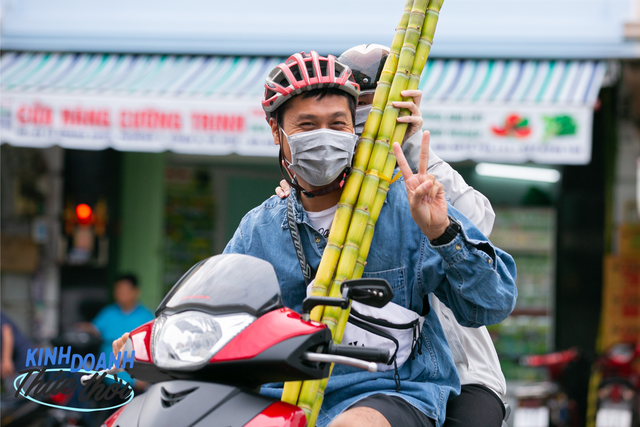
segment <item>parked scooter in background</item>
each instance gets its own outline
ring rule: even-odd
[[[519,362],[524,366],[546,368],[549,374],[549,381],[534,383],[518,387],[514,392],[517,399],[517,404],[514,410],[514,427],[579,427],[581,419],[578,402],[566,383],[565,374],[568,368],[582,358],[580,352],[575,349],[543,355],[524,356]]]
[[[1,423],[2,427],[19,427],[23,426],[36,427],[68,427],[72,426],[85,427],[95,427],[91,412],[82,412],[59,409],[37,403],[21,396],[15,397],[15,389],[6,390],[2,398],[2,416]],[[78,329],[70,329],[52,340],[52,347],[71,347],[71,353],[83,356],[87,354],[98,354],[102,340],[90,332]],[[62,406],[76,407],[89,406],[90,402],[81,403],[78,399],[78,393],[71,394],[59,394],[51,396],[43,396],[39,399],[44,403]],[[45,382],[55,374],[48,372],[45,376]]]
[[[640,388],[640,343],[636,344],[619,344],[612,347],[601,357],[596,362],[596,368],[600,379],[597,391],[597,410],[595,418],[595,427],[636,427],[640,425],[640,418],[639,414],[640,396],[638,392]]]

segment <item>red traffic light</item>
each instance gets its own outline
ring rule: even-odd
[[[78,222],[85,224],[91,222],[92,212],[92,211],[91,207],[86,204],[80,204],[76,206],[76,215],[78,219]]]

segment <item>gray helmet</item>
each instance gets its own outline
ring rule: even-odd
[[[356,81],[360,86],[360,91],[374,90],[383,70],[386,59],[390,52],[390,48],[379,44],[363,44],[350,48],[338,57],[339,62],[351,68],[354,77]]]

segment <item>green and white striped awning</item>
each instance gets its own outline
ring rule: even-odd
[[[249,155],[278,155],[260,105],[265,76],[284,58],[215,56],[49,53],[25,53],[7,52],[0,59],[0,74],[2,142],[41,147],[57,144],[68,148],[99,149],[110,147],[122,150],[147,151],[165,151],[220,155],[234,153]],[[548,158],[527,154],[515,156],[481,148],[484,156],[468,148],[475,143],[469,135],[492,135],[489,129],[502,126],[500,115],[523,115],[519,123],[544,122],[542,114],[553,113],[557,117],[578,111],[579,121],[588,120],[578,127],[581,144],[589,147],[573,160],[564,158],[563,162],[578,163],[588,161],[590,149],[590,116],[605,74],[606,63],[597,61],[555,61],[431,60],[425,68],[420,87],[423,92],[422,108],[426,128],[432,131],[434,145],[439,148],[444,159],[455,160],[490,157],[494,160],[555,162]],[[521,142],[528,139],[548,146],[552,135],[533,129],[527,134],[526,128],[518,134]],[[475,122],[485,127],[474,130],[468,127]],[[531,110],[541,117],[530,120]],[[571,140],[564,129],[563,142]],[[447,117],[453,118],[451,123],[444,123]],[[452,139],[446,135],[459,135]]]
[[[216,97],[230,95],[259,98],[262,94],[264,78],[284,58],[151,55],[78,54],[42,53],[11,53],[4,54],[0,61],[1,89],[4,94],[19,92],[69,94],[144,96],[179,97]],[[432,60],[426,65],[420,87],[424,94],[423,102],[472,103],[476,102],[578,104],[591,105],[595,102],[605,70],[604,62],[588,61],[518,61]]]
[[[606,70],[605,62],[589,61],[507,61],[437,60],[428,62],[419,87],[423,92],[423,103],[480,103],[513,104],[580,105],[593,106],[596,101]]]
[[[258,98],[262,95],[264,80],[269,71],[281,62],[284,58],[152,55],[76,54],[43,53],[7,53],[0,59],[0,73],[2,77],[0,88],[4,93],[26,92],[33,93],[53,93],[61,95],[87,94],[92,96],[115,95],[137,97],[141,96],[180,97],[216,97],[230,95]]]

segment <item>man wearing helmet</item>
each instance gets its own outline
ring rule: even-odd
[[[427,172],[429,157],[429,132],[422,135],[417,173],[412,173],[398,143],[393,146],[403,177],[391,185],[379,216],[363,276],[387,279],[394,291],[393,301],[371,315],[371,324],[404,327],[402,319],[411,318],[411,329],[399,340],[387,334],[387,345],[395,346],[394,357],[375,374],[336,364],[325,390],[324,400],[316,425],[336,427],[354,426],[379,427],[441,427],[444,423],[448,396],[460,393],[460,381],[441,325],[429,302],[429,294],[434,293],[452,312],[460,324],[473,327],[500,322],[514,309],[517,292],[515,285],[515,264],[510,256],[492,245],[466,217],[446,202],[443,185]],[[287,199],[271,197],[244,217],[224,252],[252,255],[270,262],[276,271],[284,305],[300,312],[309,281],[306,271],[317,267],[327,243],[320,230],[329,228],[342,192],[342,184],[349,171],[357,139],[354,129],[356,103],[360,92],[350,70],[331,56],[324,58],[313,52],[292,55],[286,62],[277,66],[267,77],[263,104],[276,145],[280,146],[280,164],[293,187]],[[367,345],[384,335],[375,327],[359,328],[350,320],[342,341],[355,345]],[[263,387],[262,393],[278,397],[283,389],[273,385]],[[113,344],[116,351],[125,341],[121,339]],[[293,242],[303,250],[296,251]]]
[[[449,392],[458,393],[459,381],[447,343],[435,313],[428,309],[428,294],[434,292],[463,324],[476,327],[500,321],[509,314],[515,303],[515,266],[510,256],[491,245],[477,228],[454,208],[447,205],[442,184],[426,172],[429,158],[428,145],[429,133],[424,133],[417,173],[412,173],[398,145],[394,147],[404,177],[392,185],[378,220],[364,276],[385,278],[391,283],[395,294],[393,303],[410,311],[425,314],[421,347],[397,369],[371,374],[336,365],[325,393],[325,401],[317,425],[411,426],[416,425],[442,425]],[[329,228],[342,192],[342,185],[350,166],[357,139],[354,129],[359,88],[349,69],[331,56],[325,58],[313,53],[294,55],[274,69],[267,79],[263,105],[268,117],[275,143],[280,146],[280,163],[284,177],[292,183],[292,194],[285,199],[273,197],[246,215],[224,252],[254,255],[272,263],[278,275],[284,304],[299,311],[306,293],[306,286],[289,230],[286,211],[290,207],[308,264],[316,268],[327,242],[320,230]],[[266,393],[277,395],[280,390],[264,389]],[[400,384],[394,378],[397,374]]]
[[[486,327],[468,328],[458,325],[452,312],[432,294],[430,298],[431,307],[437,315],[451,349],[462,387],[460,395],[450,399],[447,405],[447,417],[444,427],[500,427],[504,416],[504,406],[500,397],[506,394],[506,382],[494,347]],[[447,163],[443,161],[430,150],[428,170],[443,186],[449,202],[475,224],[481,232],[487,236],[491,233],[495,215],[490,203],[486,197],[466,184],[463,178]],[[372,104],[374,92],[390,49],[380,44],[357,45],[346,51],[337,58],[339,62],[351,68],[354,78],[361,90],[356,109],[355,130],[357,136],[361,134]],[[423,121],[420,109],[421,91],[403,91],[403,96],[413,98],[413,102],[394,103],[397,108],[409,108],[411,116],[399,117],[397,121],[409,123],[402,149],[412,171],[417,173]],[[289,186],[284,179],[276,190],[277,195],[283,198],[289,196]]]

